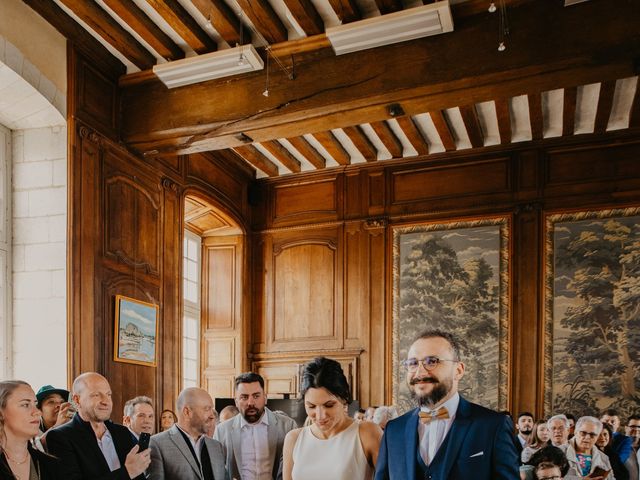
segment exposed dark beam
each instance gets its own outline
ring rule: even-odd
[[[640,11],[624,0],[613,11],[601,2],[585,2],[579,10],[532,2],[510,10],[510,19],[520,23],[519,39],[544,38],[544,49],[534,42],[509,50],[509,55],[501,55],[477,39],[495,37],[494,27],[480,15],[468,19],[453,36],[441,35],[360,52],[356,55],[335,56],[329,48],[296,56],[296,65],[304,65],[304,73],[295,78],[295,88],[273,88],[267,100],[258,96],[264,87],[264,72],[241,76],[232,82],[227,80],[213,81],[176,89],[170,92],[159,82],[129,87],[123,90],[123,139],[133,148],[142,151],[154,149],[181,153],[226,148],[247,142],[245,135],[259,142],[280,138],[286,138],[389,118],[388,105],[399,102],[407,115],[431,112],[466,104],[633,76],[635,58],[640,58],[640,42],[637,35]],[[271,85],[282,85],[289,82],[284,73],[272,70]],[[471,59],[450,69],[450,59],[457,56]]]
[[[597,109],[596,113],[594,133],[602,133],[606,132],[612,107],[616,84],[616,81],[607,81],[601,83]]]
[[[308,36],[319,34],[324,32],[324,23],[312,2],[309,0],[284,0],[285,4],[298,23]]]
[[[299,153],[305,157],[316,169],[324,169],[326,166],[326,161],[324,157],[303,137],[295,137],[287,139],[293,147],[297,149]]]
[[[510,115],[509,104],[507,99],[502,98],[495,100],[496,112],[500,137],[500,144],[506,144],[511,143],[511,124]]]
[[[431,118],[440,138],[443,145],[446,151],[452,151],[456,150],[456,146],[452,132],[448,123],[446,120],[442,111],[435,111],[430,113]]]
[[[200,26],[181,4],[176,0],[146,0],[187,44],[197,53],[201,54],[216,51],[217,47],[216,43]]]
[[[147,16],[145,12],[141,9],[131,0],[103,0],[106,5],[112,10],[152,47],[160,56],[167,60],[173,60],[183,58],[185,55],[184,51]]]
[[[358,150],[368,162],[375,161],[377,160],[377,149],[363,131],[360,126],[351,126],[342,128],[344,132],[353,143]]]
[[[402,158],[402,144],[385,120],[377,122],[371,122],[371,126],[375,132],[392,156],[392,158]]]
[[[361,14],[359,10],[357,5],[354,0],[329,0],[330,3],[334,11],[343,24],[352,22],[361,19]]]
[[[279,171],[277,166],[263,154],[252,145],[242,146],[234,147],[234,151],[249,163],[269,176],[272,177],[279,175]]]
[[[632,128],[640,128],[640,77],[637,81],[636,89],[630,112],[630,116],[629,127]]]
[[[93,1],[79,0],[60,0],[63,4],[88,25],[102,38],[136,66],[142,69],[151,68],[156,62],[156,58],[144,47],[110,15]]]
[[[419,129],[413,118],[409,116],[396,117],[399,125],[408,139],[419,155],[428,155],[429,149],[427,141]]]
[[[543,139],[543,123],[542,102],[540,93],[528,94],[529,113],[531,130],[532,132],[532,140]]]
[[[237,44],[244,44],[249,43],[251,38],[250,32],[243,32],[242,43],[240,37],[240,19],[227,4],[222,0],[191,0],[193,4],[200,12],[212,25],[226,43],[233,47]]]
[[[125,67],[122,62],[110,53],[105,47],[51,0],[22,0],[30,7],[53,26],[57,30],[84,56],[95,61],[95,63],[104,67],[107,71],[124,73]]]
[[[562,136],[573,135],[575,127],[575,115],[576,109],[577,87],[569,87],[564,89],[563,112],[563,125]]]
[[[301,170],[301,165],[300,161],[296,158],[283,146],[276,140],[265,142],[260,144],[275,157],[279,161],[288,169],[293,173],[299,173]]]
[[[460,113],[470,140],[472,147],[477,148],[484,146],[484,137],[477,114],[475,107],[475,105],[464,105],[459,107]]]
[[[325,131],[312,134],[316,139],[327,151],[338,164],[343,165],[350,165],[350,156],[349,154],[331,131]]]
[[[266,40],[269,44],[287,41],[288,36],[286,28],[267,0],[238,0],[239,5],[258,31]]]
[[[389,13],[395,12],[403,9],[403,3],[399,0],[376,0],[376,4],[382,15]]]

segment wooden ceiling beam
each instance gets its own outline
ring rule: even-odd
[[[222,0],[191,0],[193,4],[200,12],[212,25],[226,43],[232,47],[238,44],[248,44],[251,40],[250,32],[243,32],[241,40],[240,20],[239,16],[235,13],[227,3]]]
[[[61,2],[90,27],[103,39],[130,61],[139,68],[144,69],[150,68],[156,64],[156,58],[111,16],[96,3],[92,1],[80,0],[61,0]]]
[[[379,10],[382,15],[399,11],[403,9],[403,3],[399,0],[376,0],[376,4]]]
[[[24,0],[22,1],[47,21],[59,32],[84,56],[95,61],[95,63],[104,67],[107,71],[114,72],[124,73],[125,67],[123,63],[109,52],[110,51],[81,26],[60,7],[50,0]]]
[[[263,154],[252,145],[235,147],[233,150],[250,164],[263,172],[270,177],[279,176],[279,170],[277,166]]]
[[[541,93],[528,94],[529,113],[532,136],[532,140],[538,140],[543,138],[543,124],[542,101]]]
[[[170,92],[159,82],[136,85],[123,89],[123,138],[129,146],[143,152],[152,149],[181,153],[226,148],[253,142],[284,138],[387,119],[389,105],[398,102],[408,116],[473,103],[633,76],[635,59],[640,57],[640,43],[637,34],[640,12],[625,1],[616,6],[615,14],[601,2],[582,3],[580,10],[530,3],[510,10],[510,19],[520,21],[519,38],[543,38],[545,49],[532,42],[530,47],[512,48],[509,55],[496,56],[494,49],[477,39],[494,37],[493,27],[480,16],[470,18],[452,35],[435,36],[360,52],[356,55],[335,56],[330,48],[296,56],[296,70],[301,72],[292,83],[283,72],[271,71],[271,96],[265,98],[258,95],[264,88],[264,72],[243,75],[232,82],[224,79],[187,86]],[[458,56],[473,59],[450,68],[450,59]]]
[[[437,132],[446,151],[452,151],[456,150],[456,146],[454,138],[450,127],[442,111],[435,111],[430,113],[430,115]]]
[[[324,157],[303,137],[295,137],[287,139],[296,150],[303,156],[317,169],[324,169],[326,166],[326,161]]]
[[[636,89],[630,112],[629,125],[630,128],[640,128],[640,76],[637,81]]]
[[[296,158],[282,145],[276,140],[261,143],[261,145],[288,169],[293,173],[299,173],[301,170],[301,162]]]
[[[293,16],[305,33],[309,36],[324,33],[324,23],[316,8],[310,0],[284,0],[285,4]]]
[[[184,58],[185,52],[147,16],[145,12],[141,9],[131,0],[103,0],[106,5],[112,10],[139,35],[163,58],[167,60],[174,60]]]
[[[562,135],[565,136],[573,135],[575,127],[576,99],[577,101],[577,87],[569,87],[564,89],[563,110],[563,124]]]
[[[363,156],[367,162],[372,162],[377,160],[377,149],[366,135],[360,126],[349,126],[342,129],[347,136],[353,143],[354,145]]]
[[[264,38],[270,44],[287,41],[288,36],[287,29],[267,0],[237,0],[240,6],[243,11],[251,21],[257,30]]]
[[[344,166],[350,164],[350,156],[349,154],[331,131],[325,131],[323,132],[318,132],[313,134],[314,138],[319,142],[337,163]]]
[[[386,121],[378,121],[370,124],[375,132],[392,156],[392,158],[402,158],[403,149],[401,143]]]
[[[412,117],[408,116],[396,117],[396,119],[399,125],[408,139],[419,155],[428,155],[429,151],[428,142],[421,132],[419,128]]]
[[[595,133],[604,133],[606,131],[611,113],[616,85],[616,81],[607,81],[601,83],[596,114],[594,130]]]
[[[329,0],[331,6],[336,14],[343,24],[348,23],[359,20],[362,18],[358,7],[354,0]]]
[[[509,104],[507,99],[502,98],[495,100],[496,113],[498,122],[498,128],[500,136],[500,144],[506,144],[511,143],[511,136],[512,136]]]
[[[200,26],[196,21],[180,3],[176,0],[146,0],[150,5],[195,52],[200,54],[212,52],[217,50],[217,44]]]
[[[472,147],[477,148],[484,146],[484,137],[475,107],[475,105],[464,105],[459,107],[460,113],[470,140]]]

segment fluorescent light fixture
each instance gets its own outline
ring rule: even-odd
[[[214,79],[260,70],[264,69],[264,63],[252,45],[245,45],[178,60],[153,66],[153,71],[160,80],[169,88],[173,88]]]
[[[350,23],[343,25],[326,29],[326,34],[332,45],[336,55],[340,55],[385,45],[402,42],[427,36],[453,31],[453,21],[450,8],[449,0],[444,0],[430,4]]]

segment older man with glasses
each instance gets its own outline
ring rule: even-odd
[[[575,480],[587,477],[591,480],[615,480],[610,462],[608,456],[599,450],[595,445],[603,427],[601,421],[594,417],[589,416],[585,416],[578,419],[575,429],[575,437],[569,441],[569,445],[566,452],[567,460],[570,467],[566,480]]]

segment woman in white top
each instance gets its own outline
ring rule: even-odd
[[[358,423],[348,416],[347,406],[351,401],[350,389],[341,367],[337,361],[320,356],[305,366],[302,378],[301,391],[304,401],[306,413],[312,421],[311,425],[290,431],[286,436],[283,449],[283,480],[368,480],[373,478],[382,432],[378,426],[369,422]]]

